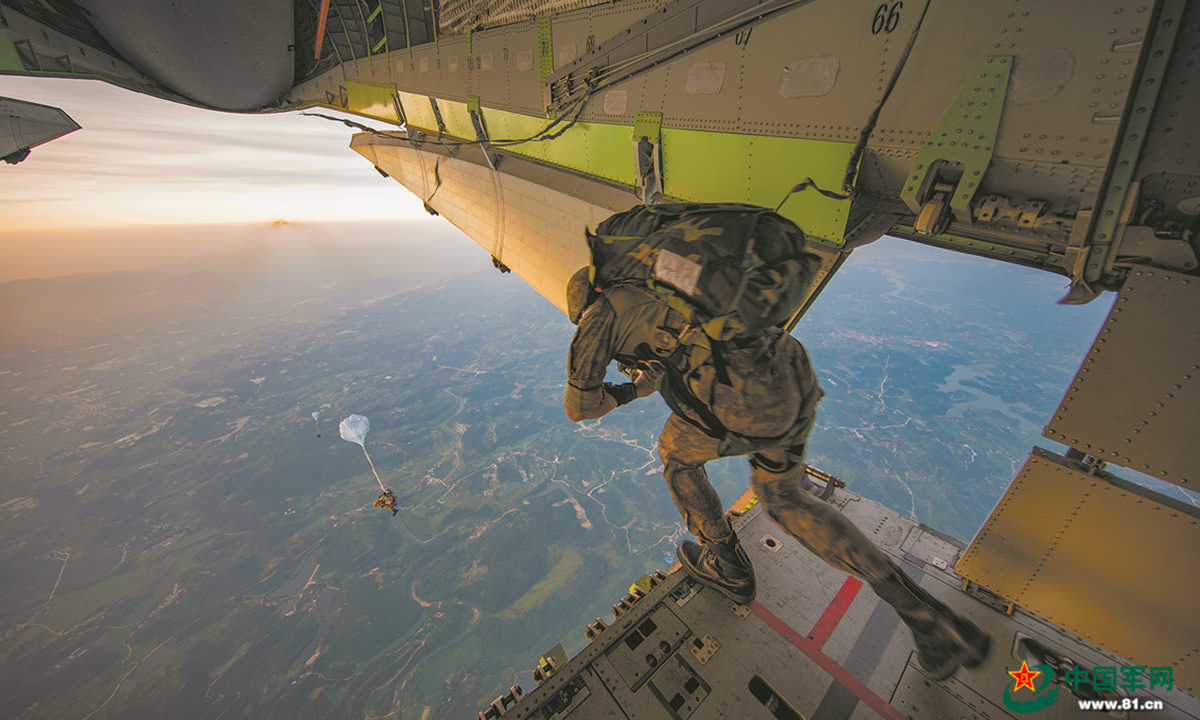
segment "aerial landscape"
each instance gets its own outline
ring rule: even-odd
[[[276,227],[251,260],[205,262],[171,270],[87,274],[0,283],[0,302],[9,309],[0,350],[0,518],[0,668],[0,714],[14,718],[163,717],[468,717],[515,683],[531,689],[530,669],[557,642],[571,654],[585,644],[582,630],[644,574],[669,567],[685,529],[662,483],[655,442],[669,409],[654,397],[598,421],[572,425],[562,411],[566,351],[573,329],[564,315],[520,280],[496,272],[480,249],[439,219],[384,224]],[[1055,276],[885,239],[856,253],[798,327],[825,389],[808,459],[859,493],[969,542],[1034,444],[1062,452],[1039,434],[1109,308],[1106,298],[1084,307],[1056,306],[1064,284]],[[337,422],[354,412],[371,419],[365,445],[382,481],[399,496],[398,516],[371,506],[380,489],[361,448],[338,437]],[[729,503],[747,486],[744,459],[710,465],[714,484]]]
[[[991,3],[438,0],[103,4],[97,0],[0,0],[0,720],[457,719],[628,717],[801,719],[1067,717],[1086,709],[1200,719],[1200,573],[1200,499],[1193,470],[1199,465],[1200,157],[1195,120],[1200,1]],[[710,357],[666,356],[668,373],[709,372],[720,383],[691,393],[714,414],[761,422],[793,397],[773,365],[761,393],[722,347],[755,348],[757,331],[803,307],[787,330],[803,343],[823,393],[812,424],[804,402],[805,460],[829,492],[765,482],[756,508],[745,456],[706,463],[742,547],[713,531],[698,548],[683,517],[719,518],[709,494],[664,481],[657,437],[673,411],[646,383],[614,392],[595,410],[564,401],[574,328],[563,310],[589,294],[576,271],[591,252],[596,277],[645,282],[694,325],[645,336],[629,326],[662,306],[613,303],[617,317],[574,345],[576,368],[589,339],[614,338],[637,355],[699,341]],[[775,473],[799,433],[748,432],[758,472]],[[770,209],[808,234],[807,258],[799,234],[745,207]],[[697,203],[667,227],[662,203]]]

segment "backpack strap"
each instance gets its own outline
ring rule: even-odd
[[[691,391],[678,369],[670,361],[662,363],[664,379],[667,385],[666,392],[661,393],[671,410],[682,419],[700,430],[705,434],[718,440],[724,440],[730,433],[726,427]],[[699,417],[698,421],[685,412],[685,407]]]
[[[724,341],[715,340],[709,340],[712,347],[711,358],[716,378],[718,382],[732,388],[732,382],[728,373],[727,364],[724,353],[726,344]]]

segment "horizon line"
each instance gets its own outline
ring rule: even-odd
[[[424,221],[427,217],[414,216],[388,218],[326,219],[233,221],[160,223],[92,224],[14,227],[0,227],[0,237],[14,234],[40,231],[105,229],[171,227],[245,226],[293,226],[331,224],[361,224],[387,222],[401,222]],[[427,219],[433,219],[432,215]]]

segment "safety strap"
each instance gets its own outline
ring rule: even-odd
[[[822,189],[817,184],[811,177],[807,177],[804,181],[792,187],[775,209],[777,213],[790,197],[794,194],[809,188],[815,189],[820,194],[830,199],[841,200],[849,199],[851,196],[850,192],[839,193]]]

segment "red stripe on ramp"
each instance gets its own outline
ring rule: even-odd
[[[824,654],[808,639],[802,636],[755,600],[750,606],[754,614],[791,643],[838,682],[886,720],[910,720],[838,664]]]
[[[808,638],[818,650],[822,649],[836,627],[847,611],[864,583],[853,576],[848,576],[845,582],[808,635]]]

